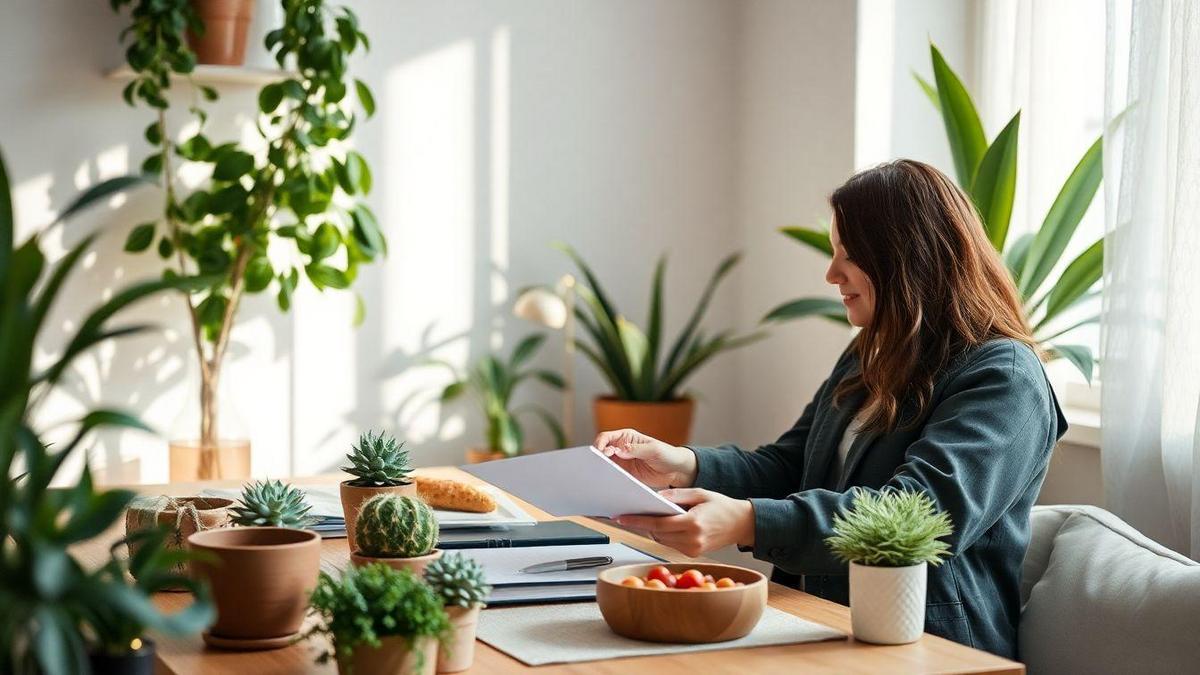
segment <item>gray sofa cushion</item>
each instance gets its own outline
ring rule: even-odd
[[[1023,606],[1019,635],[1019,652],[1030,673],[1200,673],[1200,565],[1150,540],[1112,514],[1093,506],[1035,506],[1032,518],[1032,540],[1024,563],[1021,593]]]

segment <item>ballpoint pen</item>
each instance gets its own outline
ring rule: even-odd
[[[535,564],[521,569],[521,573],[539,573],[587,568],[607,565],[613,563],[613,558],[609,556],[595,556],[589,557],[568,559]]]

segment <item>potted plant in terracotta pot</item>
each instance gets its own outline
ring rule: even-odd
[[[323,572],[310,600],[313,612],[320,619],[305,636],[324,635],[333,647],[317,658],[322,663],[334,658],[342,675],[391,675],[395,673],[433,674],[440,642],[449,635],[450,625],[440,598],[410,570],[397,570],[381,564],[372,564],[364,567],[349,567],[337,578]]]
[[[434,562],[425,569],[424,577],[426,582],[443,602],[452,627],[452,636],[441,648],[438,655],[437,673],[458,672],[469,669],[473,665],[474,647],[478,617],[491,588],[485,581],[482,567],[475,560],[455,552]]]
[[[519,417],[526,413],[536,414],[553,434],[557,448],[565,447],[566,442],[561,425],[552,414],[540,406],[530,404],[514,407],[512,401],[517,386],[533,377],[558,391],[564,387],[563,378],[553,371],[524,367],[540,348],[546,337],[541,334],[533,334],[522,340],[507,360],[488,355],[481,359],[465,374],[460,374],[452,364],[438,360],[431,362],[448,367],[456,379],[442,390],[440,399],[443,404],[455,400],[468,390],[475,396],[486,421],[487,446],[467,449],[467,463],[473,463],[516,456],[524,449],[524,430]]]
[[[352,552],[357,549],[355,531],[358,514],[363,503],[372,497],[382,494],[389,494],[417,496],[417,487],[410,477],[411,469],[408,451],[389,434],[369,431],[361,435],[358,442],[347,455],[350,464],[341,469],[356,477],[341,483],[339,487],[349,547]]]
[[[203,553],[191,563],[194,576],[210,583],[217,608],[217,621],[203,637],[213,647],[243,650],[268,649],[286,646],[295,639],[304,616],[308,598],[318,579],[321,541],[317,532],[303,529],[313,523],[302,491],[277,481],[251,483],[244,488],[240,505],[234,508],[234,527],[203,531],[189,536],[188,543],[192,550]]]
[[[196,54],[198,63],[205,64],[240,66],[244,63],[248,30],[253,14],[255,0],[190,0],[197,20],[188,26],[187,37],[189,45]]]
[[[437,549],[439,527],[433,510],[418,497],[384,494],[373,497],[363,504],[356,523],[357,550],[351,552],[351,561],[360,566],[379,562],[397,569],[409,569],[420,575],[428,565],[442,556],[442,551]]]
[[[705,336],[700,324],[718,285],[739,261],[740,254],[730,255],[719,264],[685,326],[663,358],[663,280],[665,272],[665,256],[659,259],[654,275],[645,332],[619,312],[593,272],[572,247],[559,245],[582,271],[585,282],[576,289],[581,306],[576,315],[589,341],[576,341],[577,348],[595,365],[612,389],[612,394],[595,399],[594,412],[597,430],[631,428],[673,445],[682,445],[688,442],[694,409],[694,400],[680,392],[682,386],[698,369],[718,354],[750,343],[762,337],[762,333],[735,335],[731,330]]]
[[[856,639],[881,644],[902,644],[916,641],[923,632],[925,615],[927,566],[940,564],[949,553],[949,545],[940,539],[949,536],[953,529],[948,513],[938,511],[925,493],[892,490],[876,493],[856,489],[851,508],[834,518],[833,535],[825,541],[836,557],[849,563],[849,583],[852,629]]]

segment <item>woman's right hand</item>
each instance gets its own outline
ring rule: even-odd
[[[600,432],[593,443],[595,447],[640,481],[651,487],[658,489],[673,487],[691,487],[696,477],[697,467],[695,454],[689,449],[670,445],[632,429]]]

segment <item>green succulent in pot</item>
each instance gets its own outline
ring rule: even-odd
[[[411,470],[409,452],[404,449],[404,442],[399,442],[391,435],[381,432],[367,431],[361,435],[358,441],[347,455],[350,465],[342,467],[343,471],[355,476],[348,484],[357,487],[391,487],[409,484]]]
[[[489,451],[511,457],[525,450],[525,434],[521,416],[527,413],[536,415],[550,431],[558,448],[566,446],[566,440],[560,422],[549,412],[536,404],[512,405],[517,386],[533,378],[558,391],[565,386],[562,377],[553,371],[526,367],[527,362],[535,356],[546,338],[544,334],[534,334],[523,339],[515,348],[507,360],[491,355],[483,357],[463,376],[452,364],[438,359],[430,362],[447,367],[456,379],[442,390],[440,399],[444,404],[457,399],[465,392],[471,392],[477,400],[486,421],[487,444]]]
[[[355,531],[359,552],[367,556],[383,558],[413,558],[428,555],[437,546],[439,530],[434,512],[424,501],[416,497],[385,494],[373,497],[363,504],[356,525]]]
[[[947,513],[938,511],[926,493],[907,491],[887,491],[875,493],[856,488],[851,508],[833,517],[833,534],[825,540],[834,555],[842,561],[874,566],[899,567],[928,563],[937,567],[950,553],[950,546],[942,539],[952,534],[953,526]]]
[[[470,608],[482,605],[490,592],[491,588],[485,581],[483,569],[477,561],[462,554],[454,553],[434,562],[426,570],[424,576],[426,582],[442,600],[445,605]]]
[[[240,505],[233,507],[233,523],[242,526],[268,526],[302,529],[312,526],[317,519],[308,515],[311,507],[307,502],[303,491],[291,485],[285,484],[278,480],[256,481],[245,486],[240,499]]]
[[[951,69],[936,46],[929,45],[935,81],[931,83],[917,76],[918,84],[942,116],[954,162],[956,180],[976,206],[989,239],[1010,272],[1024,306],[1025,316],[1049,359],[1065,358],[1091,382],[1096,361],[1089,346],[1063,343],[1060,339],[1079,327],[1099,322],[1099,312],[1079,314],[1099,295],[1093,288],[1100,282],[1103,270],[1103,237],[1095,241],[1054,276],[1065,251],[1094,198],[1102,178],[1102,137],[1088,147],[1063,185],[1037,231],[1009,240],[1009,226],[1015,197],[1020,110],[989,144],[975,105],[956,73]],[[807,297],[783,303],[766,314],[765,323],[815,316],[847,324],[844,305],[837,299]],[[827,225],[818,227],[784,227],[780,232],[826,256],[833,256]]]

